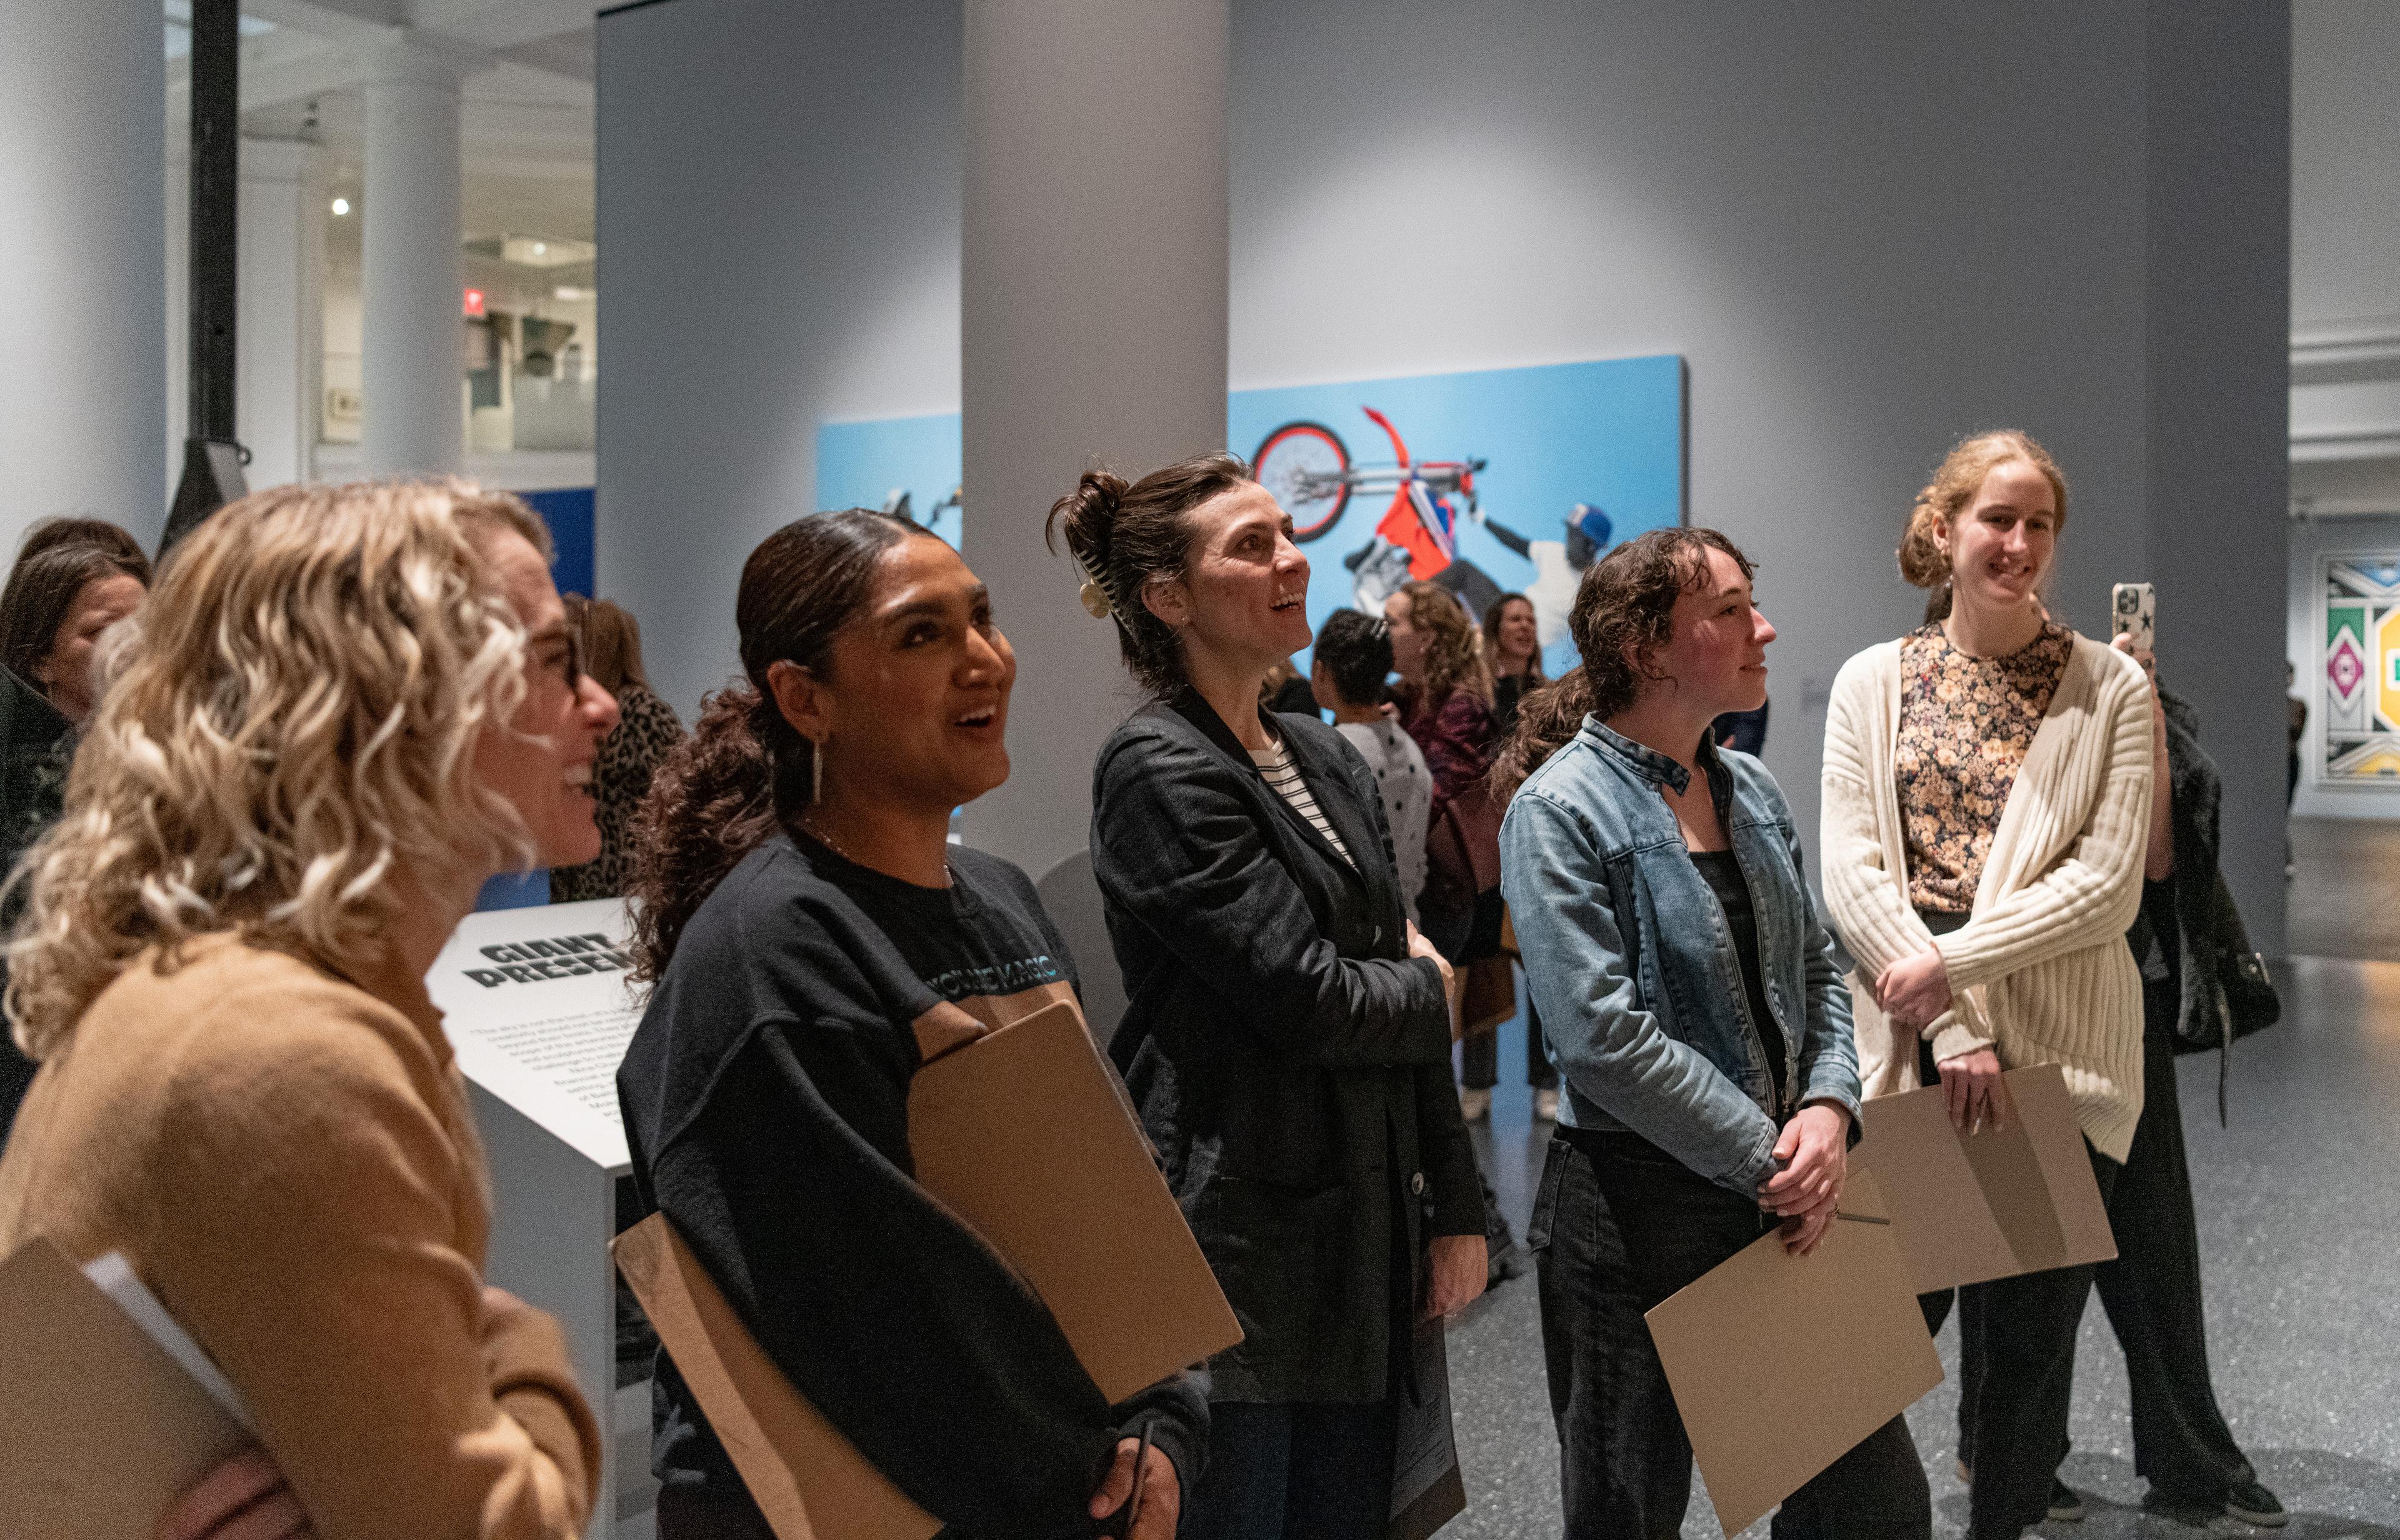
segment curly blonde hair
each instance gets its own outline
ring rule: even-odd
[[[1398,593],[1408,600],[1408,623],[1425,634],[1424,710],[1439,710],[1453,692],[1463,688],[1488,706],[1495,694],[1481,635],[1462,602],[1449,590],[1427,580],[1415,580],[1403,585]]]
[[[488,724],[506,723],[524,696],[525,631],[487,572],[486,541],[513,532],[549,553],[547,531],[521,500],[453,480],[265,490],[218,511],[177,548],[147,602],[107,647],[107,688],[74,758],[61,821],[28,852],[10,880],[29,890],[28,909],[8,949],[7,1009],[20,1047],[37,1060],[59,1049],[93,1000],[143,948],[229,930],[339,964],[380,957],[383,932],[407,901],[401,878],[530,860],[533,843],[512,808],[474,776],[474,747]]]
[[[1937,541],[1936,525],[1953,523],[1970,504],[1992,470],[2010,461],[2023,460],[2041,473],[2051,484],[2056,503],[2056,531],[2063,533],[2066,521],[2068,490],[2064,473],[2048,451],[2029,435],[2017,429],[1998,429],[1970,436],[1953,448],[1914,502],[1897,554],[1901,576],[1913,586],[1932,591],[1949,582],[1952,566]]]

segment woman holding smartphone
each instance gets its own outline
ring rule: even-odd
[[[1203,1381],[1179,1374],[1111,1408],[1044,1306],[993,1250],[913,1180],[907,1097],[930,1045],[957,1040],[960,1014],[993,1029],[1077,995],[1075,964],[1023,872],[1004,860],[946,842],[952,810],[1003,783],[1015,659],[983,586],[949,546],[904,518],[854,509],[801,518],[768,538],[746,562],[734,611],[745,679],[711,698],[694,735],[661,766],[646,806],[635,884],[637,967],[656,986],[617,1079],[641,1198],[674,1222],[763,1349],[810,1403],[950,1535],[1036,1540],[1089,1533],[1143,1485],[1134,1540],[1169,1540],[1207,1445]],[[767,1524],[671,1355],[661,1351],[655,1381],[652,1454],[661,1540],[769,1540]]]
[[[1185,1536],[1360,1540],[1383,1536],[1390,1513],[1396,1415],[1411,1390],[1414,1323],[1465,1307],[1487,1275],[1480,1186],[1450,1079],[1449,967],[1405,920],[1378,787],[1362,758],[1316,716],[1261,711],[1258,687],[1277,661],[1308,644],[1307,563],[1290,538],[1290,521],[1238,458],[1219,453],[1177,463],[1135,482],[1091,471],[1051,514],[1084,573],[1085,606],[1112,620],[1127,669],[1152,698],[1105,743],[1095,772],[1092,859],[1129,1002],[1112,1046],[1174,1189],[1247,1336],[1213,1361],[1210,1472],[1191,1499]]]
[[[1719,754],[1709,729],[1722,712],[1755,708],[1766,690],[1766,648],[1777,634],[1752,602],[1750,562],[1714,530],[1666,528],[1626,542],[1585,573],[1569,622],[1584,663],[1559,689],[1590,707],[1562,743],[1521,742],[1566,727],[1550,698],[1532,697],[1503,765],[1539,764],[1511,796],[1502,830],[1503,886],[1566,1093],[1534,1216],[1552,1403],[1561,1442],[1566,1533],[1574,1540],[1669,1540],[1682,1532],[1693,1452],[1643,1314],[1778,1226],[1793,1251],[1814,1250],[1835,1218],[1857,1131],[1859,1091],[1847,995],[1800,870],[1799,840],[1779,787],[1754,758]],[[1931,1527],[1928,1485],[1903,1418],[1894,1417],[1784,1502],[1772,1525],[1778,1540],[1926,1540]],[[1782,1383],[1762,1364],[1762,1388],[1806,1417],[1811,1386]]]
[[[2143,1104],[2141,976],[2122,938],[2140,907],[2160,729],[2142,664],[2051,620],[2040,600],[2066,515],[2066,483],[2055,461],[2026,434],[2003,430],[1969,438],[1953,450],[1915,502],[1899,553],[1902,575],[1920,588],[1949,588],[1948,616],[1850,659],[1833,687],[1823,762],[1823,886],[1829,912],[1858,964],[1855,986],[1861,1072],[1870,1097],[1940,1083],[1962,1134],[2009,1117],[2003,1070],[2059,1063],[2104,1200],[2131,1149]],[[2004,1279],[1960,1289],[1962,1465],[1972,1474],[1971,1540],[2008,1540],[2073,1501],[2052,1474],[2066,1445],[2076,1333],[2093,1274],[2087,1265]],[[1926,1304],[1931,1325],[1948,1312],[1946,1295]]]

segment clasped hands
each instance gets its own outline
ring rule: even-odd
[[[1921,952],[1888,966],[1873,982],[1875,1002],[1895,1023],[1918,1035],[1954,1003],[1944,961],[1938,947],[1930,946]],[[1991,1048],[1985,1047],[1939,1062],[1938,1069],[1954,1127],[1963,1133],[1977,1132],[1987,1120],[1996,1130],[2005,1126],[2006,1098],[1998,1058]]]
[[[1813,1251],[1834,1217],[1846,1178],[1849,1113],[1845,1108],[1830,1103],[1812,1103],[1802,1108],[1783,1128],[1772,1153],[1779,1169],[1759,1185],[1760,1207],[1783,1219],[1781,1233],[1788,1250],[1799,1256]]]

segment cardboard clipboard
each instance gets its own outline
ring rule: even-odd
[[[2118,1252],[2060,1066],[2051,1064],[2007,1071],[2002,1077],[2011,1104],[2006,1126],[1961,1136],[1951,1124],[1941,1086],[1867,1100],[1853,1166],[1873,1172],[1886,1199],[1917,1292],[1929,1292],[2050,1269],[2112,1260]]]
[[[1063,1001],[953,1050],[917,1070],[908,1096],[910,1144],[918,1182],[1001,1253],[1040,1296],[1110,1404],[1240,1342],[1243,1333],[1077,1008]]]
[[[1942,1364],[1925,1325],[1893,1226],[1835,1220],[1811,1255],[1794,1258],[1774,1230],[1648,1312],[1645,1317],[1724,1533],[1737,1535],[1942,1381]],[[1854,1169],[1843,1192],[1843,1212],[1876,1217],[1889,1214],[1873,1175]],[[1796,1402],[1787,1388],[1806,1386],[1805,1398]]]
[[[1110,1403],[1236,1344],[1243,1334],[1074,1004],[1062,1001],[991,1032],[968,1038],[919,1069],[909,1091],[910,1144],[918,1183],[994,1248],[1042,1299]],[[907,1497],[802,1397],[768,1357],[665,1216],[654,1214],[619,1237],[612,1249],[626,1277],[779,1540],[928,1540],[942,1525]]]
[[[149,1534],[164,1510],[203,1476],[252,1440],[242,1425],[115,1301],[46,1237],[34,1236],[0,1264],[0,1443],[10,1453],[0,1465],[0,1509],[7,1533],[53,1540],[116,1540]]]

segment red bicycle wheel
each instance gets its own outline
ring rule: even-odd
[[[1293,540],[1304,543],[1325,535],[1341,519],[1352,491],[1346,476],[1350,462],[1345,444],[1330,428],[1313,421],[1289,422],[1274,429],[1261,442],[1252,458],[1254,474],[1294,522]]]

